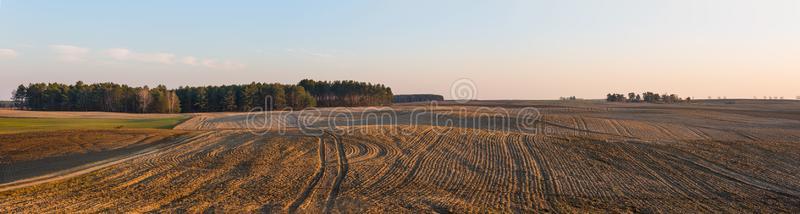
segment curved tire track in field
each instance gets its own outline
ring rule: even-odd
[[[711,209],[700,201],[690,196],[691,191],[674,181],[675,177],[670,178],[669,175],[666,175],[663,170],[668,169],[668,166],[660,163],[650,153],[645,147],[644,149],[642,144],[636,144],[630,145],[626,142],[621,142],[619,143],[612,143],[619,149],[620,153],[627,157],[633,165],[643,170],[647,174],[653,177],[655,180],[669,188],[667,191],[673,191],[673,193],[677,194],[686,199],[695,203],[700,206],[708,212],[712,211]],[[633,155],[632,152],[638,152],[642,154]]]
[[[375,177],[371,179],[361,188],[366,197],[373,198],[388,195],[399,185],[403,176],[397,176],[405,173],[405,167],[401,164],[404,162],[400,158],[405,156],[405,150],[396,142],[401,141],[408,143],[408,146],[417,146],[429,138],[432,138],[429,133],[432,133],[432,127],[428,127],[421,131],[416,131],[415,138],[409,139],[399,139],[395,136],[395,141],[396,145],[389,146],[390,156],[387,160],[387,164],[383,165],[378,169]]]
[[[316,188],[317,183],[319,182],[323,175],[325,170],[325,147],[323,139],[319,138],[319,144],[318,148],[319,162],[318,168],[314,175],[308,182],[304,189],[296,199],[286,207],[288,213],[294,213],[300,205],[304,204],[307,199],[310,195]]]
[[[369,162],[375,159],[381,158],[386,156],[392,153],[397,153],[400,151],[389,150],[392,149],[396,149],[393,147],[387,147],[387,146],[369,139],[363,138],[356,136],[352,135],[345,139],[350,143],[345,144],[345,149],[347,160],[349,165],[353,165],[364,162]],[[338,139],[344,144],[342,139]]]
[[[341,185],[345,178],[348,170],[347,156],[345,152],[344,147],[342,143],[335,134],[330,132],[326,132],[334,141],[337,153],[338,167],[337,175],[332,186],[328,195],[326,204],[322,212],[323,213],[329,213],[335,204],[336,199],[341,190]]]
[[[726,179],[771,192],[790,197],[800,197],[800,191],[790,189],[779,185],[764,181],[761,179],[739,173],[705,159],[705,158],[692,154],[685,153],[688,157],[683,157],[676,155],[671,155],[676,158],[695,165],[715,175]]]
[[[555,122],[549,121],[544,120],[546,119],[542,119],[541,122],[537,122],[537,124],[542,124],[542,126],[540,130],[545,130],[549,127],[546,126],[551,126],[563,129],[574,131],[579,133],[590,134],[594,134],[602,136],[626,137],[630,138],[630,136],[626,136],[621,133],[617,134],[598,131],[573,127],[569,125],[560,124]],[[545,134],[550,135],[553,133],[545,132]],[[559,133],[555,135],[560,135],[564,133]]]
[[[666,134],[666,135],[674,140],[679,140],[683,139],[681,138],[677,135],[671,131],[663,125],[654,123],[652,123],[648,124],[652,126],[660,132]]]
[[[410,169],[409,169],[407,174],[403,177],[402,181],[396,187],[404,187],[412,183],[416,177],[420,169],[425,161],[430,159],[429,157],[431,152],[435,146],[439,143],[444,133],[440,133],[435,136],[433,141],[429,142],[425,145],[424,149],[420,150],[413,154],[413,158],[414,162]]]
[[[523,151],[521,144],[523,143],[523,135],[514,135],[510,137],[509,136],[507,144],[505,147],[506,152],[513,161],[512,176],[516,188],[511,190],[517,192],[511,200],[512,204],[509,204],[510,208],[515,210],[513,211],[517,213],[521,213],[525,211],[511,205],[529,204],[533,204],[532,209],[537,209],[535,202],[530,193],[539,191],[536,189],[531,189],[530,181],[536,176],[530,174],[531,169],[535,169],[531,166],[530,159],[530,155]]]
[[[800,198],[800,192],[780,185],[763,180],[759,178],[737,172],[703,157],[689,152],[683,152],[675,150],[671,152],[662,148],[656,147],[641,143],[633,142],[626,142],[635,149],[669,157],[687,164],[687,166],[694,166],[711,175],[718,178],[741,184],[792,198]],[[652,156],[648,156],[651,160],[655,160]]]
[[[706,140],[708,141],[713,140],[713,138],[699,128],[697,127],[687,127],[689,126],[685,127],[688,129],[695,135],[702,140]]]
[[[625,125],[621,124],[619,121],[615,120],[610,120],[618,129],[620,131],[621,135],[630,138],[636,138]]]
[[[544,197],[547,204],[551,211],[555,213],[561,213],[557,205],[558,202],[556,197],[546,197],[549,195],[558,195],[556,184],[550,173],[552,171],[549,167],[547,162],[541,157],[545,156],[539,150],[534,148],[536,144],[547,143],[542,141],[544,140],[539,139],[537,140],[536,138],[541,136],[532,135],[534,136],[525,136],[525,142],[527,145],[528,154],[530,154],[533,160],[535,165],[538,167],[538,171],[541,175],[543,184]]]

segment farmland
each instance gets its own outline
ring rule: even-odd
[[[292,212],[307,213],[330,212],[540,212],[563,213],[588,212],[800,212],[800,103],[787,101],[705,101],[688,104],[611,103],[590,101],[477,101],[466,104],[444,102],[434,106],[415,103],[396,105],[390,108],[320,108],[313,115],[306,112],[230,113],[197,113],[170,130],[146,129],[103,129],[48,131],[37,130],[0,134],[0,168],[13,169],[14,173],[5,173],[0,188],[0,212],[152,212]],[[49,118],[69,119],[69,113],[40,112]],[[43,168],[49,161],[64,161],[65,167]],[[115,119],[114,114],[91,112],[101,119]],[[173,117],[126,118],[131,119],[168,119]]]
[[[16,133],[36,131],[69,130],[106,129],[170,129],[189,118],[187,116],[174,114],[173,115],[141,114],[143,115],[96,112],[37,112],[4,110],[0,110],[0,134],[9,133]]]

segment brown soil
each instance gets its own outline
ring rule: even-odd
[[[259,136],[248,131],[245,114],[200,114],[178,127],[186,131],[172,137],[166,137],[136,151],[109,158],[27,184],[0,184],[0,212],[169,212],[302,212],[393,213],[397,212],[518,213],[593,213],[598,212],[643,213],[793,213],[800,212],[800,122],[796,115],[800,105],[794,102],[762,103],[710,103],[669,105],[600,103],[596,102],[486,101],[465,112],[452,111],[459,105],[444,105],[434,108],[433,114],[456,121],[474,121],[488,111],[517,111],[524,106],[538,106],[542,116],[531,131],[514,126],[507,129],[492,128],[487,121],[441,124],[429,120],[415,125],[399,117],[399,126],[369,124],[364,114],[358,114],[349,125],[308,137],[291,126],[284,135],[275,132]],[[114,135],[91,143],[80,143],[96,149],[81,149],[69,142],[53,142],[76,154],[118,149],[113,142],[144,141]],[[62,151],[19,149],[11,166],[41,156],[62,156]],[[28,145],[47,148],[47,143],[36,143],[53,137],[17,136],[30,139]],[[401,117],[417,106],[403,104],[397,114]],[[493,104],[506,108],[490,110],[480,108]],[[91,137],[83,137],[79,142],[92,142]],[[105,136],[101,133],[87,133],[88,136]],[[291,125],[292,121],[277,121]]]

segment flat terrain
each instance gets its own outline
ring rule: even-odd
[[[78,112],[56,111],[47,112],[41,111],[23,111],[7,109],[0,109],[0,118],[73,118],[96,119],[144,119],[167,118],[172,118],[182,116],[179,114],[145,114],[123,113],[97,112]]]
[[[686,213],[731,212],[800,213],[800,101],[707,101],[690,104],[630,104],[587,101],[476,101],[466,105],[447,102],[432,106],[421,104],[402,104],[388,109],[370,108],[322,109],[313,114],[306,112],[272,112],[265,114],[227,113],[196,114],[171,130],[40,131],[0,135],[2,166],[24,176],[7,176],[0,186],[0,212],[207,212],[364,212],[371,213],[394,212],[647,212]],[[54,163],[35,161],[94,157],[101,153],[110,155],[63,169],[40,170],[32,166]]]
[[[106,129],[141,129],[145,128],[154,129],[170,129],[189,118],[187,115],[168,114],[161,115],[157,114],[144,114],[140,115],[120,113],[92,112],[41,112],[10,110],[0,110],[0,134],[36,131],[71,130]]]

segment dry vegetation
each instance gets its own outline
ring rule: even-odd
[[[0,109],[0,118],[63,118],[74,119],[78,118],[87,119],[159,119],[172,118],[180,116],[180,114],[145,114],[123,113],[99,112],[58,112],[54,111],[50,112],[44,111],[23,111],[8,109]]]
[[[20,142],[13,148],[0,151],[12,166],[38,157],[110,151],[135,147],[126,153],[108,157],[114,160],[70,171],[35,185],[0,184],[0,212],[185,212],[221,211],[226,212],[463,212],[667,212],[671,213],[744,212],[800,212],[800,103],[748,101],[661,105],[581,101],[563,102],[541,101],[474,101],[467,112],[456,111],[461,105],[446,103],[425,114],[456,121],[447,125],[428,120],[414,126],[408,118],[415,105],[401,105],[394,120],[399,126],[377,125],[365,114],[357,114],[349,121],[323,117],[319,126],[330,120],[337,120],[338,130],[317,137],[303,135],[291,127],[286,135],[269,134],[261,136],[245,131],[247,115],[228,113],[199,114],[175,128],[183,131],[156,133],[131,131],[77,132],[53,132],[43,136],[3,135],[4,142]],[[470,122],[482,112],[507,111],[514,113],[526,105],[539,108],[542,118],[534,124],[536,130],[497,129],[484,122]],[[272,115],[288,115],[288,119],[273,124],[296,125],[297,113],[273,112]],[[46,145],[63,145],[64,151],[55,151]],[[501,106],[505,109],[488,109],[481,106]],[[48,140],[60,135],[69,140]]]
[[[4,159],[0,160],[0,164],[17,163],[17,162],[37,160],[51,157],[107,151],[150,144],[178,132],[175,131],[130,130],[129,130],[85,130],[80,131],[57,131],[9,134],[0,134],[0,153]]]

